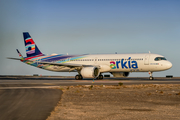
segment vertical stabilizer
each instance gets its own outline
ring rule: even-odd
[[[41,55],[43,55],[36,45],[32,38],[31,37],[28,32],[25,32],[23,33],[25,46],[26,52],[27,57],[31,57]]]

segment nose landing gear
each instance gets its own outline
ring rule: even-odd
[[[149,76],[149,80],[154,80],[154,77],[152,76],[152,72],[149,72],[150,78]]]

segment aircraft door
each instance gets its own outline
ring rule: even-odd
[[[144,65],[149,65],[149,62],[150,54],[146,54],[144,60]]]
[[[94,63],[97,64],[98,59],[97,56],[94,60]]]

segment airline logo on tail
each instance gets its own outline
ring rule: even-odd
[[[27,54],[31,54],[35,53],[35,44],[33,40],[31,39],[33,38],[29,38],[25,39],[25,45],[26,43],[25,49],[26,47],[26,52]]]
[[[32,38],[31,37],[28,32],[25,32],[23,33],[25,46],[27,57],[31,57],[40,56],[38,55],[42,56],[43,55],[36,45]]]

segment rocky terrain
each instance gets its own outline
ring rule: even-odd
[[[173,84],[173,85],[166,84],[166,85],[153,84],[147,85],[124,85],[120,83],[119,86],[115,86],[95,85],[72,86],[66,87],[68,86],[62,86],[63,94],[61,99],[59,103],[51,114],[46,120],[67,120],[71,119],[78,120],[82,119],[83,120],[93,120],[91,119],[100,120],[113,120],[126,119],[145,120],[143,119],[152,120],[161,120],[159,119],[167,120],[171,119],[176,120],[180,120],[180,85]]]

